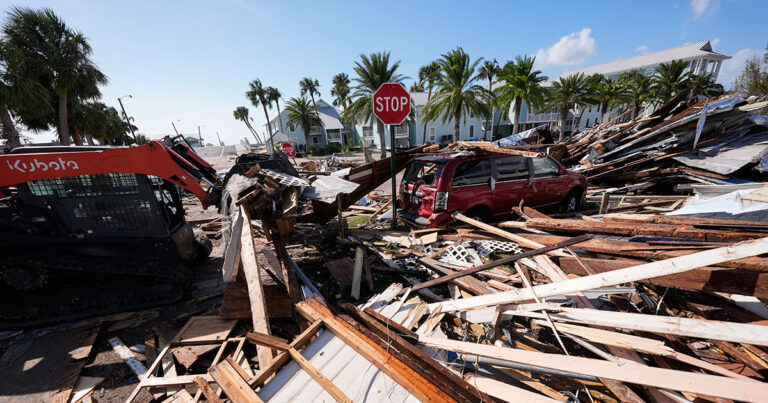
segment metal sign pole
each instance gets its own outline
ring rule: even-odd
[[[393,212],[392,221],[392,230],[397,229],[397,185],[396,181],[397,165],[396,157],[395,136],[395,126],[390,124],[390,131],[391,153],[390,157],[391,159],[391,174],[392,202],[392,214]]]

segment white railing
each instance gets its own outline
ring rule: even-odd
[[[557,112],[550,112],[546,113],[530,114],[527,115],[525,123],[530,123],[545,122],[556,121],[558,117],[559,113]]]
[[[395,129],[395,138],[408,138],[409,136],[409,126],[396,126]]]

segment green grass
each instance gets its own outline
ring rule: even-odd
[[[346,218],[346,223],[348,228],[353,229],[359,228],[367,223],[370,216],[371,215],[359,215],[352,217]]]

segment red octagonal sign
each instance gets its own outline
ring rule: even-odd
[[[411,99],[409,94],[403,86],[399,83],[384,83],[373,95],[373,105],[374,113],[384,124],[395,125],[399,125],[406,119],[410,112],[411,108]]]

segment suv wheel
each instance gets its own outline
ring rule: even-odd
[[[581,191],[577,189],[571,190],[563,201],[562,208],[562,212],[567,213],[573,212],[579,210],[581,206]]]
[[[475,207],[466,212],[464,215],[475,220],[483,222],[487,222],[491,216],[489,210],[483,207]]]

